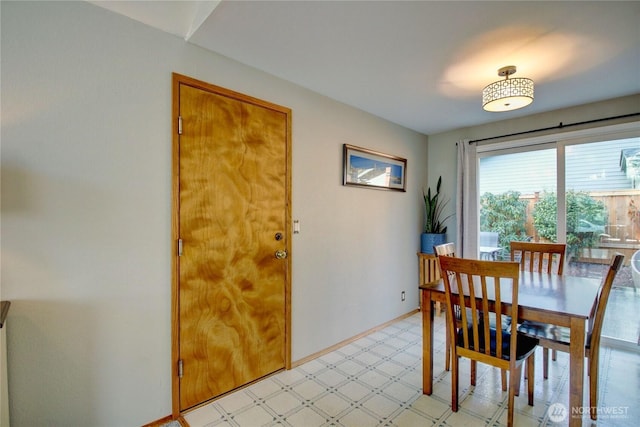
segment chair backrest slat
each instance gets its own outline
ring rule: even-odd
[[[475,287],[473,282],[473,278],[470,274],[466,276],[467,282],[467,290],[469,291],[464,293],[469,295],[469,311],[471,314],[471,323],[473,326],[473,345],[475,349],[480,349],[479,332],[480,324],[478,320],[478,316],[476,302]]]
[[[495,313],[496,318],[495,320],[496,328],[499,329],[498,325],[502,325],[502,299],[501,292],[499,284],[499,277],[494,277],[494,283],[498,283],[494,290],[495,298]],[[502,359],[502,334],[497,332],[496,337],[496,341],[497,357]],[[516,283],[513,286],[517,288],[518,284],[516,279]],[[513,314],[515,314],[517,319],[517,312]],[[512,346],[515,348],[515,345]]]
[[[520,267],[521,271],[537,272],[540,273],[545,272],[549,274],[553,274],[553,264],[557,264],[556,274],[562,275],[563,273],[566,249],[566,244],[560,243],[544,243],[517,241],[510,241],[510,257],[511,261],[516,261],[519,254]]]
[[[490,348],[490,338],[489,327],[491,323],[489,314],[490,312],[487,298],[482,298],[482,313],[483,317],[482,319],[486,329],[484,330],[485,344],[484,342],[485,354]],[[488,291],[486,281],[483,276],[481,280],[482,291],[482,295],[487,295]]]
[[[452,272],[448,270],[443,276],[447,276],[447,281],[451,278],[455,277],[455,282],[460,284],[458,288],[458,292],[464,294],[469,293],[464,291],[465,284],[464,277],[458,272]],[[465,298],[459,298],[460,315],[460,319],[464,325],[468,325],[469,323],[467,316],[468,311],[466,305],[467,302]],[[468,328],[463,328],[463,339],[465,347],[469,347],[469,343]],[[450,303],[450,299],[448,299],[448,308],[454,305]]]

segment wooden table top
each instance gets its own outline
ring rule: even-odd
[[[518,300],[519,306],[527,309],[557,314],[568,315],[572,317],[588,318],[600,283],[600,279],[565,275],[551,275],[543,273],[520,272],[520,277],[518,293]],[[444,285],[441,279],[437,283],[421,285],[419,289],[432,291],[431,300],[444,301]],[[511,293],[505,284],[505,288],[501,290],[501,298],[504,303],[511,303]],[[454,286],[453,293],[457,292]]]

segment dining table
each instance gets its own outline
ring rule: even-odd
[[[535,321],[570,328],[570,361],[569,406],[567,416],[571,427],[582,425],[585,354],[586,323],[589,318],[600,283],[600,279],[566,275],[558,275],[520,271],[518,287],[518,324],[527,321]],[[439,281],[418,286],[422,294],[423,360],[423,393],[431,396],[433,389],[433,370],[434,302],[446,303],[444,285],[441,278]],[[506,314],[511,302],[511,294],[506,287],[512,285],[505,281],[505,291],[501,291],[503,313]],[[457,291],[454,284],[452,290],[453,303],[457,303]]]

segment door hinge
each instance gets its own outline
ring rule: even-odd
[[[183,377],[183,361],[181,358],[178,362],[178,377],[181,378]]]
[[[183,131],[183,123],[182,118],[180,115],[178,118],[178,134],[181,135],[182,135]]]
[[[178,239],[177,246],[178,244],[178,256],[182,256],[183,252],[183,243],[182,239]]]

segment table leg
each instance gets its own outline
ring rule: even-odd
[[[423,307],[422,314],[423,344],[423,394],[432,395],[433,381],[433,330],[434,316],[433,303],[431,300],[431,291],[423,289],[422,294]]]
[[[582,425],[582,411],[579,410],[583,405],[584,370],[585,348],[585,319],[572,318],[570,329],[571,336],[570,345],[570,390],[568,414],[569,418],[569,426],[574,427]]]

